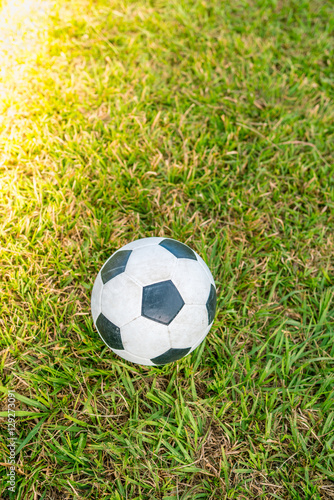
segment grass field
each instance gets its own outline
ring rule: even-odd
[[[17,462],[15,495],[7,491],[9,464],[0,471],[0,499],[45,500],[87,499],[96,500],[276,499],[313,500],[334,498],[334,206],[333,3],[317,0],[98,0],[22,1],[3,2],[0,18],[1,282],[1,465],[8,464],[7,390],[16,393]],[[90,311],[90,292],[99,267],[117,248],[135,239],[148,236],[167,236],[189,244],[206,260],[216,280],[219,304],[214,325],[205,342],[187,358],[165,367],[142,367],[121,361],[103,344],[93,326]]]

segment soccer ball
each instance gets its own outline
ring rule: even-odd
[[[107,260],[98,274],[94,284],[91,300],[91,307],[94,323],[101,338],[112,351],[128,361],[144,365],[163,365],[179,359],[193,351],[205,338],[213,323],[216,307],[216,288],[211,272],[200,256],[186,245],[173,239],[158,237],[138,239],[126,245],[117,251]]]

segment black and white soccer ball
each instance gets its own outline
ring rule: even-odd
[[[126,360],[143,365],[163,365],[179,359],[193,351],[205,338],[213,323],[216,307],[216,289],[214,280],[208,267],[199,255],[185,244],[172,239],[160,237],[138,239],[124,246],[113,254],[105,263],[96,278],[92,292],[91,307],[94,323],[102,340],[117,354]]]

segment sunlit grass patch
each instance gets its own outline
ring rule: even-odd
[[[53,4],[47,0],[10,0],[2,3],[1,7],[0,22],[0,80],[1,84],[0,89],[0,102],[1,110],[3,110],[3,106],[9,103],[12,92],[20,87],[26,88],[26,79],[32,76],[29,71],[40,55],[44,50],[44,46],[47,42],[47,21],[49,10]],[[1,114],[3,119],[3,111]]]

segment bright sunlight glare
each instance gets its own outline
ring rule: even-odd
[[[47,29],[46,22],[47,16],[50,6],[49,0],[5,0],[0,11],[0,99],[5,98],[13,84],[17,85],[23,79],[26,72],[27,66],[37,54],[40,48],[40,44]]]

